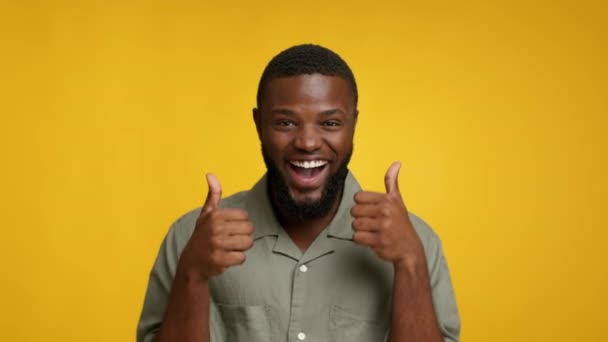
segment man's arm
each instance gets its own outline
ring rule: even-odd
[[[198,275],[193,275],[178,269],[173,285],[165,316],[162,323],[159,334],[155,337],[154,342],[175,341],[209,342],[209,334],[209,291],[208,280],[204,279],[198,279]]]
[[[209,194],[194,225],[194,229],[180,254],[180,248],[184,245],[176,229],[171,230],[164,242],[151,274],[143,310],[138,329],[138,342],[188,341],[197,342],[210,342],[210,333],[217,333],[218,328],[212,329],[210,318],[210,306],[209,281],[211,277],[221,274],[226,268],[241,264],[245,261],[244,251],[252,247],[253,241],[251,235],[254,226],[249,222],[247,212],[240,209],[220,209],[221,189],[219,182],[215,176],[208,174]],[[164,316],[161,323],[158,318]]]
[[[433,305],[431,287],[426,262],[422,252],[422,258],[402,262],[394,264],[394,281],[392,297],[392,307],[390,336],[389,342],[403,342],[407,341],[416,342],[441,342],[443,341]]]
[[[418,265],[395,266],[392,308],[391,331],[391,341],[403,341],[401,333],[409,335],[403,337],[407,341],[434,341],[423,331],[424,327],[439,329],[441,341],[450,342],[458,342],[460,332],[460,322],[453,289],[448,268],[442,249],[440,240],[426,223],[414,215],[410,215],[414,227],[423,243],[425,256]],[[415,327],[409,326],[415,323]],[[419,337],[415,334],[423,334]]]
[[[388,341],[393,342],[442,342],[444,337],[449,341],[457,341],[459,332],[459,322],[449,276],[439,241],[429,228],[421,227],[426,233],[424,245],[411,220],[400,193],[397,180],[400,164],[395,162],[389,169],[385,177],[386,193],[360,192],[355,195],[355,206],[350,210],[353,217],[354,242],[372,248],[378,256],[394,265],[394,278],[392,298],[392,309],[390,335]],[[424,225],[423,221],[417,222],[418,227]]]
[[[195,279],[185,274],[178,272],[175,278],[165,317],[159,333],[153,342],[176,341],[209,342],[209,282],[205,280]]]
[[[197,221],[198,213],[192,211],[173,224],[162,244],[149,278],[148,285],[143,308],[137,329],[137,342],[192,340],[197,339],[203,341],[209,340],[209,324],[218,324],[218,317],[211,317],[209,312],[211,304],[209,299],[208,282],[197,279],[195,275],[185,272],[180,257],[192,234]],[[202,339],[201,334],[208,337]]]

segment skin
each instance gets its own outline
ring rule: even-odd
[[[287,180],[291,196],[297,201],[311,201],[319,199],[330,173],[334,173],[351,151],[358,114],[350,86],[342,78],[314,74],[273,79],[267,84],[266,95],[258,109],[254,109],[253,115],[260,141],[274,164]],[[355,204],[351,211],[353,218],[353,241],[374,250],[377,256],[394,265],[394,276],[390,342],[434,341],[443,341],[433,307],[430,283],[423,247],[411,223],[398,186],[399,162],[389,168],[385,178],[386,193],[378,193],[361,191],[354,196]],[[245,262],[245,251],[253,246],[252,236],[253,228],[245,211],[238,209],[222,209],[218,207],[221,197],[221,186],[215,175],[207,174],[209,192],[193,233],[180,258],[165,317],[155,341],[209,341],[209,278],[220,274],[227,268]],[[341,198],[338,197],[328,215],[314,220],[295,220],[281,211],[280,203],[274,203],[280,223],[298,247],[305,250],[334,217]],[[291,180],[288,169],[289,160],[318,159],[328,160],[329,164],[320,185],[311,187],[298,187]]]
[[[209,190],[191,238],[185,247],[180,258],[163,323],[155,341],[180,341],[205,342],[209,341],[209,278],[221,274],[226,268],[241,264],[246,260],[244,252],[253,246],[253,241],[252,237],[253,227],[245,210],[239,209],[218,208],[222,193],[220,183],[213,174],[207,174],[207,181]]]
[[[439,329],[433,305],[429,274],[422,244],[409,218],[408,212],[400,192],[398,182],[398,176],[401,164],[395,161],[389,168],[385,177],[385,193],[368,192],[364,191],[358,192],[354,197],[356,205],[350,210],[353,217],[353,242],[373,249],[378,256],[384,260],[393,264],[394,268],[394,277],[391,321],[390,342],[441,342],[443,338]]]
[[[267,84],[266,96],[259,109],[254,109],[253,116],[261,143],[280,173],[287,181],[291,196],[297,202],[315,201],[320,198],[329,178],[348,157],[353,147],[353,140],[357,118],[357,114],[351,89],[348,83],[339,77],[315,74],[273,79]],[[328,215],[318,219],[301,221],[295,220],[281,212],[280,203],[275,203],[279,221],[285,230],[300,249],[306,250],[317,236],[332,220],[340,202],[338,197]],[[328,161],[321,186],[299,188],[293,183],[289,170],[289,161],[319,159]]]

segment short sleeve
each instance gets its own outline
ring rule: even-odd
[[[177,265],[181,251],[177,237],[176,229],[179,222],[176,222],[171,228],[162,243],[158,254],[150,274],[143,307],[139,322],[137,328],[137,342],[148,342],[152,341],[159,330],[165,311],[170,293]]]
[[[461,324],[450,274],[440,239],[422,219],[412,215],[411,220],[416,230],[422,241],[425,251],[429,272],[433,303],[441,332],[445,342],[455,342],[459,341]]]
[[[137,328],[137,342],[151,342],[159,331],[169,298],[179,259],[182,252],[192,233],[198,214],[198,210],[187,214],[174,223],[162,243],[150,274],[143,307],[139,322]],[[212,342],[223,342],[225,333],[223,327],[223,323],[216,307],[210,298],[210,336]]]

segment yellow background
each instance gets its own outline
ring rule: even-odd
[[[2,341],[133,341],[149,270],[166,229],[180,214],[202,203],[206,192],[204,172],[216,172],[227,194],[250,187],[264,171],[251,115],[258,79],[269,58],[288,46],[309,41],[325,45],[340,53],[352,66],[360,86],[360,113],[352,169],[366,189],[383,190],[383,175],[392,160],[402,160],[401,188],[411,210],[425,218],[442,237],[453,277],[463,325],[462,341],[599,341],[605,339],[608,268],[606,249],[607,176],[608,46],[606,6],[600,1],[492,2],[426,1],[352,3],[347,1],[14,1],[0,6],[0,123],[2,215],[0,333]]]

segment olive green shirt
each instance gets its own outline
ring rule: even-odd
[[[267,193],[266,177],[262,178],[250,191],[238,193],[222,200],[221,208],[245,208],[254,227],[254,246],[246,252],[245,264],[229,268],[222,274],[210,279],[210,333],[212,342],[236,342],[331,341],[366,342],[386,340],[390,325],[391,295],[393,283],[393,265],[379,258],[372,249],[353,243],[352,219],[350,211],[354,204],[354,194],[362,189],[350,172],[345,182],[342,199],[335,217],[304,253],[297,247],[276,220]],[[160,328],[179,258],[192,233],[201,208],[186,214],[174,223],[161,246],[158,256],[151,272],[144,305],[137,331],[137,341],[151,341]],[[446,341],[459,341],[460,322],[450,277],[439,239],[427,224],[411,213],[410,218],[423,244],[428,264],[434,306],[442,333]]]

